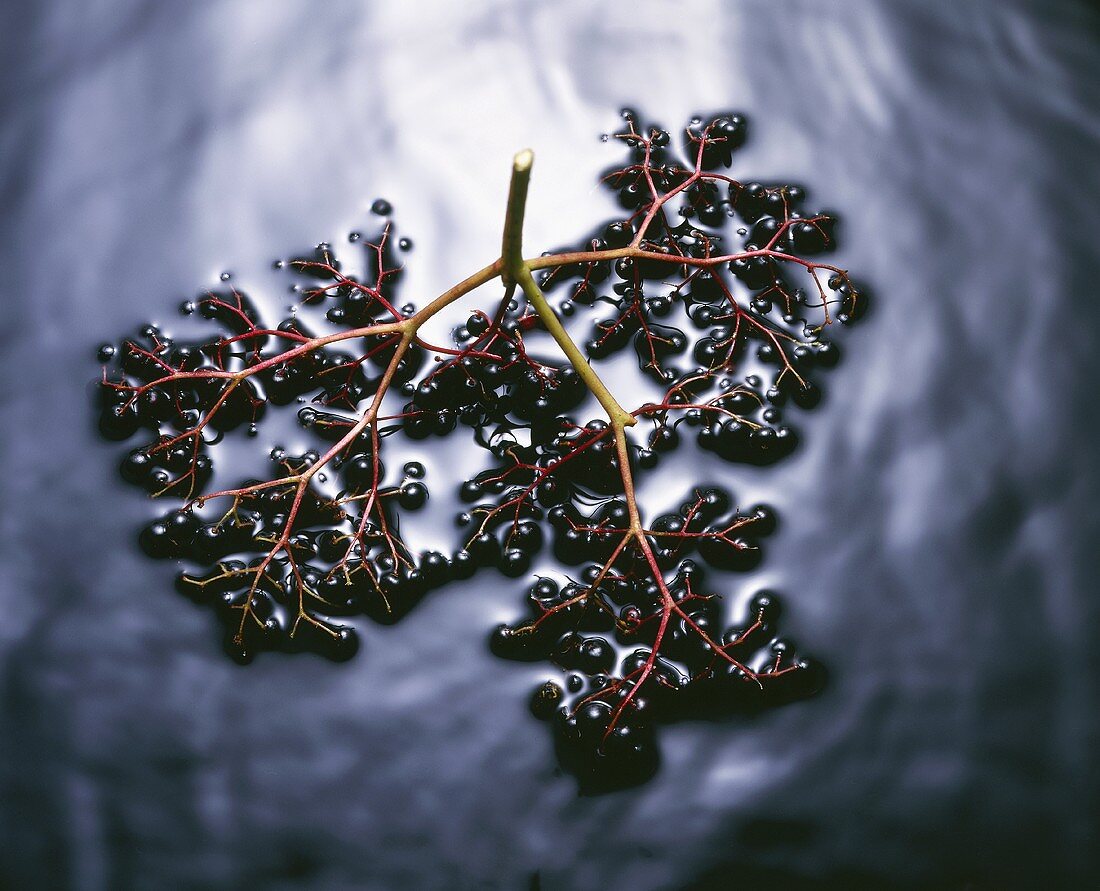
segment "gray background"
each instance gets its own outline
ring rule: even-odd
[[[0,184],[4,323],[0,328],[0,543],[0,883],[19,888],[376,888],[997,887],[1067,886],[1097,880],[1096,416],[1097,74],[1100,21],[1086,2],[787,2],[479,3],[7,2],[0,11]],[[538,151],[526,236],[532,252],[573,240],[610,212],[594,176],[616,157],[597,141],[626,103],[674,127],[695,111],[743,109],[754,127],[734,175],[801,182],[844,218],[842,261],[875,290],[874,313],[852,335],[796,458],[765,471],[709,466],[705,472],[778,507],[783,523],[761,571],[734,594],[766,582],[787,591],[786,629],[831,665],[833,680],[823,697],[745,722],[679,725],[664,732],[664,768],[640,789],[588,799],[556,771],[548,735],[523,706],[542,670],[491,659],[484,648],[488,628],[519,613],[520,588],[489,576],[437,594],[396,628],[365,628],[364,652],[343,666],[311,658],[265,658],[242,670],[221,656],[212,618],[171,592],[172,569],[143,559],[133,536],[154,508],[114,482],[120,448],[97,440],[90,410],[95,346],[149,319],[170,322],[174,308],[230,268],[247,289],[269,287],[271,260],[327,239],[339,243],[383,193],[414,240],[406,293],[421,302],[494,256],[511,153],[527,145]]]

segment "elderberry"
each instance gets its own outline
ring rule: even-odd
[[[389,201],[374,201],[375,228],[348,236],[357,261],[345,264],[327,242],[275,267],[292,277],[296,305],[285,318],[269,317],[223,273],[220,288],[184,303],[189,340],[151,324],[96,351],[104,368],[96,399],[100,431],[111,441],[131,440],[119,469],[124,481],[176,504],[141,530],[139,543],[150,556],[184,562],[176,587],[221,617],[228,655],[243,664],[266,650],[314,650],[338,661],[360,647],[352,616],[394,623],[432,591],[486,569],[526,582],[521,614],[491,634],[490,649],[509,658],[550,662],[562,672],[532,695],[531,712],[551,724],[559,759],[589,790],[616,788],[645,780],[659,764],[655,726],[680,718],[750,711],[814,693],[824,680],[824,669],[776,632],[779,600],[772,591],[758,591],[729,625],[730,579],[712,570],[747,572],[759,563],[778,519],[766,505],[745,506],[724,489],[685,479],[679,500],[662,493],[663,514],[645,504],[654,488],[636,483],[664,466],[707,475],[714,459],[759,466],[779,461],[795,449],[800,413],[817,407],[839,352],[824,330],[833,321],[850,325],[866,311],[866,296],[839,267],[812,258],[836,250],[835,217],[808,209],[802,186],[733,180],[723,172],[747,137],[745,117],[731,112],[694,118],[686,129],[665,129],[625,108],[616,141],[626,156],[602,178],[625,211],[562,249],[570,258],[543,260],[534,275],[583,355],[554,353],[544,306],[522,287],[450,319],[453,345],[441,345],[406,323],[417,311],[400,289],[410,238],[396,235]],[[452,493],[435,493],[409,442],[444,437],[448,460],[464,460],[460,436],[487,454],[485,467],[464,469],[458,524],[436,524],[456,537],[445,551],[417,551],[414,512],[437,509]],[[292,404],[297,423],[272,453],[265,479],[220,479],[240,458],[233,452],[213,485],[214,459],[226,440],[265,436],[270,417]],[[671,458],[688,439],[706,453],[694,464]],[[628,362],[639,370],[637,394],[615,379]],[[589,373],[597,374],[630,418],[614,410]]]

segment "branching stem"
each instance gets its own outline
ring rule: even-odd
[[[627,636],[648,646],[572,708],[593,700],[610,709],[603,742],[643,704],[643,690],[680,686],[679,670],[661,657],[662,645],[696,677],[719,678],[719,670],[757,685],[805,665],[780,666],[787,646],[778,648],[771,668],[754,669],[738,658],[742,644],[761,627],[770,602],[763,598],[751,626],[731,639],[714,633],[709,613],[696,611],[715,595],[693,591],[689,549],[714,544],[718,554],[756,550],[752,540],[734,536],[746,527],[768,534],[766,509],[717,521],[725,494],[704,489],[672,519],[644,525],[634,475],[677,439],[670,412],[693,412],[721,456],[737,461],[748,439],[763,454],[791,430],[755,422],[748,415],[767,403],[752,376],[737,387],[726,377],[747,339],[764,341],[759,359],[779,363],[774,386],[798,384],[812,401],[815,393],[799,373],[820,352],[809,344],[830,319],[829,303],[842,302],[847,322],[857,294],[844,269],[798,255],[818,253],[830,244],[824,217],[792,213],[793,190],[746,186],[709,170],[704,154],[727,138],[732,119],[721,130],[687,134],[697,146],[694,170],[653,164],[657,132],[616,134],[645,149],[643,161],[608,176],[634,214],[609,224],[582,249],[524,258],[523,226],[535,154],[527,149],[514,156],[499,257],[417,309],[398,308],[385,296],[387,226],[374,248],[378,275],[373,285],[344,274],[325,251],[320,262],[292,261],[298,270],[323,280],[303,302],[355,295],[357,314],[330,315],[369,323],[315,338],[288,326],[262,328],[240,295],[209,295],[208,305],[232,336],[175,353],[152,326],[149,349],[128,340],[121,382],[102,381],[116,392],[107,406],[124,425],[153,422],[158,439],[133,454],[124,469],[156,495],[175,493],[190,479],[181,515],[151,527],[170,537],[203,521],[183,514],[218,497],[233,503],[218,523],[203,525],[203,548],[236,548],[239,532],[268,551],[250,564],[231,560],[197,586],[226,581],[225,603],[241,614],[233,644],[244,655],[252,625],[293,638],[304,621],[345,644],[349,630],[333,623],[326,610],[356,605],[363,592],[342,600],[365,577],[389,612],[394,591],[422,592],[448,571],[443,555],[409,551],[385,498],[413,511],[428,495],[420,483],[385,488],[380,439],[397,428],[379,422],[400,420],[409,434],[447,433],[461,423],[530,425],[531,441],[500,449],[478,430],[478,441],[506,463],[469,481],[472,492],[502,493],[495,504],[477,505],[462,523],[481,518],[463,553],[463,568],[494,560],[512,577],[523,572],[540,537],[534,525],[551,505],[564,505],[563,554],[595,555],[581,581],[535,602],[541,614],[509,634],[558,633],[555,616],[566,624],[600,609]],[[279,406],[323,379],[325,388],[314,401],[356,411],[356,419],[305,409],[298,418],[332,445],[297,458],[274,453],[281,476],[203,495],[213,464],[199,452],[269,400]],[[622,314],[597,324],[589,349],[597,358],[634,340],[642,370],[670,383],[661,400],[629,411],[613,396],[542,291],[542,285],[579,276],[573,295],[579,304],[609,299]],[[764,197],[777,218],[770,235],[734,252],[687,220],[718,210],[717,189],[728,183],[730,200],[720,205],[755,220]],[[552,393],[568,379],[560,406],[579,395],[567,373],[528,354],[523,334],[539,327],[549,334],[609,420],[582,425],[556,411]],[[421,328],[457,300],[500,279],[495,312],[474,309],[454,349],[421,338]],[[691,353],[703,367],[684,373],[661,362],[689,346],[682,332],[655,323],[679,300],[698,327],[715,326]],[[333,499],[312,487],[324,468],[340,469],[346,489]],[[668,297],[642,297],[642,280],[661,278],[653,270],[669,269]],[[657,426],[643,452],[626,431],[648,418]],[[624,499],[603,498],[599,512],[581,520],[575,512],[588,498],[619,491]],[[414,398],[396,415],[381,410],[396,388]],[[726,269],[754,294],[751,311],[729,287]],[[816,328],[795,313],[796,303],[820,308],[825,318]],[[613,266],[623,285],[613,288],[622,300],[596,295]],[[514,407],[529,383],[542,393],[530,412]],[[790,291],[783,269],[810,276],[814,287]],[[671,225],[667,202],[682,193],[684,222]],[[435,354],[438,366],[415,384],[425,354]],[[325,346],[356,343],[360,356],[324,351]],[[297,596],[297,610],[282,614],[279,598]],[[777,302],[784,311],[784,327],[766,317]],[[308,526],[331,520],[334,528],[314,537]],[[368,360],[384,368],[377,380],[362,367]],[[638,603],[615,611],[636,587]],[[262,352],[269,339],[281,342],[275,355]],[[369,408],[359,415],[358,403],[369,393]],[[493,541],[510,514],[510,531]],[[790,328],[803,321],[804,342]],[[314,554],[330,569],[309,564]]]
[[[502,248],[501,263],[505,282],[518,284],[537,313],[544,326],[560,347],[577,373],[589,388],[607,413],[616,430],[636,424],[636,418],[621,406],[604,384],[563,326],[533,277],[530,264],[522,258],[522,227],[526,200],[533,161],[533,152],[525,149],[515,156],[510,186]]]

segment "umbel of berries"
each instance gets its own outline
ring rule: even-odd
[[[835,218],[810,207],[802,187],[742,180],[729,171],[748,129],[738,113],[695,118],[678,134],[647,125],[628,109],[611,141],[626,155],[601,177],[622,210],[561,250],[524,258],[521,232],[533,157],[527,150],[515,157],[499,257],[419,308],[400,295],[403,258],[412,242],[397,237],[388,202],[375,202],[378,226],[369,237],[353,234],[351,255],[338,260],[330,244],[279,265],[291,278],[297,304],[284,319],[271,318],[229,280],[185,305],[177,326],[149,327],[101,350],[100,427],[106,438],[131,443],[120,468],[123,479],[171,505],[139,534],[149,556],[182,563],[177,587],[221,616],[227,652],[244,663],[263,650],[315,650],[341,660],[356,652],[363,617],[394,623],[430,592],[490,569],[511,580],[524,605],[489,637],[492,650],[507,658],[546,662],[553,674],[531,694],[530,710],[551,724],[560,759],[590,791],[638,782],[656,770],[656,725],[683,717],[749,712],[812,693],[822,682],[822,670],[778,633],[779,598],[773,591],[740,592],[735,575],[753,570],[778,519],[766,505],[740,503],[722,480],[722,463],[764,465],[780,460],[797,445],[797,414],[819,403],[823,376],[839,357],[830,332],[859,318],[865,298],[828,255],[835,247]],[[405,535],[407,513],[436,510],[428,468],[401,451],[403,442],[463,436],[483,448],[484,464],[468,468],[458,495],[463,504],[449,549],[424,551]],[[717,456],[689,481],[677,470],[663,483],[683,493],[676,510],[643,505],[638,480],[665,472],[666,458],[687,445]],[[298,454],[264,438],[268,419],[286,412],[312,446]],[[421,329],[428,320],[460,303],[451,344],[429,340]],[[605,370],[625,356],[636,363],[646,386],[617,387]],[[250,446],[256,454],[251,479],[223,469],[223,452],[235,469]]]

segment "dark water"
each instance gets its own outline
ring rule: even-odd
[[[0,599],[0,885],[15,888],[435,888],[1080,887],[1100,879],[1098,741],[1096,373],[1100,18],[1087,2],[637,3],[616,7],[585,3],[116,3],[6,3],[0,11],[4,307]],[[145,560],[133,534],[153,508],[115,482],[118,449],[97,440],[88,409],[94,345],[151,318],[168,322],[177,303],[231,269],[246,288],[266,287],[271,259],[348,233],[384,193],[415,240],[406,292],[429,296],[493,258],[511,153],[528,144],[539,152],[526,237],[533,252],[573,239],[605,212],[591,185],[609,159],[596,138],[626,101],[671,124],[700,109],[743,108],[755,127],[734,174],[804,182],[845,220],[843,262],[876,290],[875,314],[845,339],[845,357],[796,457],[768,470],[709,468],[746,499],[774,502],[785,522],[752,581],[787,591],[786,629],[833,669],[825,695],[745,722],[683,724],[663,731],[664,768],[641,789],[582,799],[555,768],[548,734],[523,705],[540,671],[489,657],[486,629],[519,613],[519,586],[484,577],[436,595],[395,628],[367,628],[363,653],[349,664],[272,656],[242,670],[221,656],[211,618],[171,591],[172,568]]]

